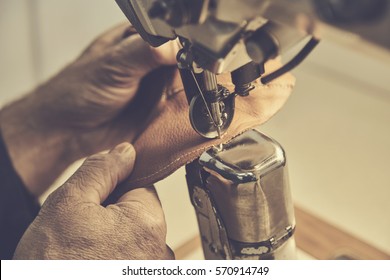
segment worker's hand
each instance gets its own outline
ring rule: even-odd
[[[133,141],[154,105],[160,97],[165,80],[163,75],[154,75],[151,79],[142,81],[148,90],[138,90],[141,80],[153,70],[163,65],[175,64],[178,47],[176,42],[171,42],[156,49],[152,48],[127,24],[123,24],[105,33],[91,44],[80,57],[47,82],[19,101],[11,104],[0,112],[0,129],[14,166],[30,192],[37,196],[44,192],[47,188],[69,164],[78,159],[112,147],[124,141]],[[134,98],[147,94],[152,95],[147,101],[135,106],[139,113],[134,116],[129,116],[128,112]]]
[[[102,203],[119,183],[131,173],[135,158],[135,151],[130,144],[124,143],[119,145],[107,154],[97,154],[89,157],[75,174],[61,187],[49,196],[37,217],[27,230],[19,243],[14,255],[15,259],[173,259],[174,255],[165,242],[166,234],[166,227],[163,212],[155,188],[141,188],[132,190],[122,196],[117,203],[102,207]]]

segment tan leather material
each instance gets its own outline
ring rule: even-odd
[[[284,104],[291,92],[296,79],[288,73],[267,85],[256,83],[256,88],[246,97],[236,97],[235,115],[233,121],[226,134],[220,139],[206,139],[200,136],[192,129],[189,119],[189,108],[179,74],[176,70],[172,82],[167,88],[151,117],[146,128],[136,139],[134,145],[137,153],[136,162],[133,173],[122,188],[126,189],[150,185],[166,177],[182,166],[192,161],[200,156],[202,152],[217,144],[228,141],[235,136],[249,129],[264,123],[274,115]],[[229,75],[219,75],[218,82],[230,90],[234,88]],[[266,73],[280,67],[280,62],[273,61],[266,64]]]

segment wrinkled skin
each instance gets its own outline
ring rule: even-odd
[[[157,102],[161,96],[165,81],[165,75],[153,75],[146,77],[151,72],[163,66],[175,64],[178,45],[173,41],[156,49],[151,47],[127,24],[123,24],[110,30],[99,37],[74,61],[52,78],[21,99],[9,105],[0,112],[0,128],[14,166],[30,192],[37,196],[43,193],[65,168],[73,161],[113,147],[122,142],[134,139],[153,108],[153,103]],[[130,112],[133,99],[149,93],[148,104],[137,104],[144,108],[143,115],[135,116]],[[146,85],[153,84],[154,88],[139,89],[142,80]]]
[[[174,255],[165,242],[166,234],[166,226],[163,212],[156,192],[153,187],[135,189],[122,196],[116,203],[104,207],[100,205],[113,190],[117,184],[126,178],[131,172],[134,164],[135,154],[134,148],[129,143],[122,143],[107,154],[99,154],[89,157],[74,175],[62,186],[48,197],[37,217],[27,230],[19,243],[14,256],[15,259],[173,259]]]

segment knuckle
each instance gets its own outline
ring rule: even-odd
[[[140,227],[144,229],[144,231],[151,233],[152,235],[156,235],[158,237],[163,237],[165,238],[167,230],[167,228],[165,218],[163,212],[159,210],[156,210],[152,211],[145,203],[141,202],[139,204],[138,202],[137,218],[137,222]]]
[[[132,222],[132,233],[135,239],[135,244],[139,247],[137,251],[145,254],[140,258],[159,259],[166,259],[169,254],[167,253],[166,238],[167,229],[165,219],[163,214],[157,213],[157,211],[151,211],[143,202],[133,203],[131,210],[130,207],[125,214],[128,220],[130,218]]]
[[[162,236],[155,231],[146,230],[144,229],[136,233],[136,237],[135,242],[136,246],[138,246],[138,252],[142,252],[145,256],[141,258],[156,259],[163,259],[167,258],[167,248],[165,238],[165,236]]]
[[[157,237],[165,237],[166,235],[166,226],[165,219],[162,218],[144,214],[142,225],[145,229],[147,231],[151,233]]]
[[[142,244],[145,244],[145,250],[149,252],[154,254],[156,258],[163,258],[166,254],[166,230],[165,221],[158,220],[154,219],[154,220],[151,219],[143,222],[140,226],[142,230],[142,234],[141,235],[143,240]]]
[[[111,214],[110,219],[113,223],[115,229],[111,231],[109,243],[111,248],[121,248],[124,246],[130,249],[125,252],[122,251],[122,255],[118,258],[135,259],[164,259],[168,258],[167,250],[165,242],[165,235],[158,233],[159,229],[156,232],[155,221],[144,221],[144,215],[139,215],[139,211],[141,211],[142,207],[138,205],[131,208],[126,208],[126,212],[122,207],[118,207],[118,205],[108,205]],[[115,238],[112,238],[114,232]]]
[[[128,65],[128,63],[126,59],[125,59],[127,54],[126,49],[118,47],[110,49],[110,52],[106,52],[102,60],[102,63],[107,66],[107,67],[110,71],[111,72],[115,73],[119,73],[121,72],[117,70],[121,70],[124,71]]]

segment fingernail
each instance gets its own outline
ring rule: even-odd
[[[129,154],[134,152],[134,147],[129,143],[125,142],[118,145],[113,149],[110,152],[110,153],[115,152],[123,154],[128,153],[130,153]]]

